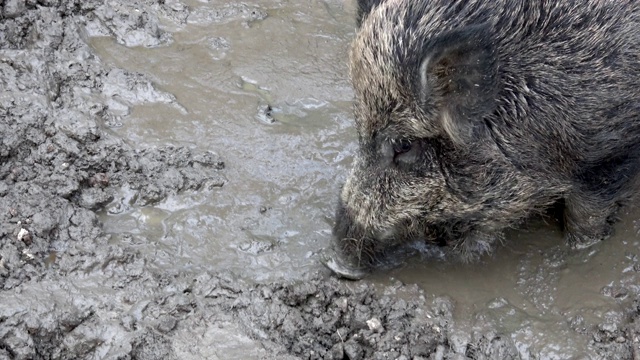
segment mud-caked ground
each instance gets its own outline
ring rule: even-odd
[[[108,36],[124,46],[155,47],[174,41],[158,18],[181,24],[204,16],[217,21],[231,16],[250,22],[269,16],[262,8],[231,2],[211,13],[195,13],[181,1],[0,0],[0,359],[468,359],[510,359],[539,357],[514,343],[510,334],[488,322],[478,327],[453,330],[455,301],[447,296],[433,296],[416,286],[395,281],[383,286],[369,281],[352,282],[335,279],[311,256],[307,270],[288,280],[248,281],[243,275],[212,266],[210,270],[180,266],[158,266],[147,246],[156,240],[144,234],[106,234],[100,219],[107,204],[112,212],[126,212],[127,208],[152,206],[168,197],[186,193],[224,193],[227,184],[240,179],[227,178],[225,155],[181,145],[142,146],[122,138],[114,130],[129,118],[132,106],[160,103],[180,109],[174,95],[158,89],[148,76],[104,63],[88,44],[93,36]],[[638,359],[640,301],[634,303],[615,324],[583,329],[577,326],[594,351],[590,358]],[[127,201],[117,201],[123,190],[128,194]]]

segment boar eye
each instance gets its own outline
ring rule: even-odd
[[[394,143],[393,146],[394,153],[393,160],[396,165],[411,165],[415,163],[421,155],[422,151],[422,143],[418,140],[403,139]]]
[[[403,140],[397,141],[394,145],[394,151],[396,155],[401,154],[408,152],[412,149],[412,143],[410,140],[406,139],[401,139]]]

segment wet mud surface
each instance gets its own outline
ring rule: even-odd
[[[560,237],[550,224],[519,230],[497,254],[473,265],[450,263],[425,250],[399,268],[355,282],[336,279],[318,261],[318,251],[328,243],[334,196],[354,149],[345,50],[353,30],[353,4],[338,1],[243,3],[239,2],[0,0],[0,359],[568,359],[640,359],[640,313],[637,212],[628,211],[616,237],[589,250],[576,253],[557,243]],[[241,43],[259,46],[243,53]],[[196,72],[211,67],[211,74]]]

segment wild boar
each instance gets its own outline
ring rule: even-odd
[[[324,259],[327,265],[342,276],[359,277],[391,246],[419,239],[447,246],[469,260],[489,251],[504,230],[556,204],[563,206],[564,234],[571,247],[583,248],[609,236],[616,211],[632,195],[640,163],[640,2],[628,0],[360,0],[357,20],[358,28],[350,50],[350,74],[355,95],[355,123],[360,145],[351,170],[339,196],[334,233],[335,258]]]

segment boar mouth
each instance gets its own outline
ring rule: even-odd
[[[332,233],[332,244],[320,253],[320,261],[336,275],[343,278],[359,280],[377,268],[391,268],[399,265],[398,260],[406,258],[412,251],[407,249],[408,245],[416,241],[439,244],[441,241],[434,241],[435,234],[440,232],[432,229],[428,231],[428,225],[411,219],[391,221],[370,221],[363,224],[356,216],[356,212],[344,203],[340,197],[336,210],[335,221]],[[383,223],[387,226],[379,226]]]
[[[352,239],[339,239],[340,244],[335,243],[319,252],[320,262],[339,277],[351,280],[359,280],[367,276],[377,270],[385,269],[389,270],[400,266],[406,259],[424,251],[424,245],[429,244],[436,247],[443,246],[438,243],[434,243],[422,238],[409,238],[404,241],[394,241],[384,244],[379,244],[376,248],[374,244],[381,241],[371,238],[366,238],[359,241]]]
[[[353,280],[359,280],[367,275],[381,263],[381,259],[385,257],[381,247],[381,241],[377,237],[371,236],[348,236],[334,233],[334,241],[330,246],[322,250],[319,260],[335,274],[340,277]]]
[[[347,220],[346,233],[344,225],[346,217],[342,218],[338,217],[337,225],[334,229],[332,244],[320,252],[320,262],[333,272],[338,277],[353,280],[359,280],[365,277],[375,270],[382,268],[393,268],[398,266],[407,258],[424,251],[426,246],[430,249],[425,252],[434,254],[437,248],[451,247],[455,242],[448,241],[452,235],[446,226],[439,226],[438,224],[422,225],[409,231],[410,224],[401,224],[374,234],[366,231],[361,227]]]
[[[333,243],[328,247],[322,250],[320,254],[320,261],[336,275],[340,277],[353,280],[357,280],[361,279],[376,269],[383,267],[395,267],[397,264],[398,247],[399,248],[408,241],[398,241],[397,233],[393,230],[389,230],[373,236],[360,236],[356,237],[344,236],[334,233]]]
[[[359,266],[350,261],[344,256],[335,251],[335,249],[327,248],[320,253],[320,262],[324,265],[336,275],[343,278],[351,280],[360,280],[370,273],[369,267]]]

